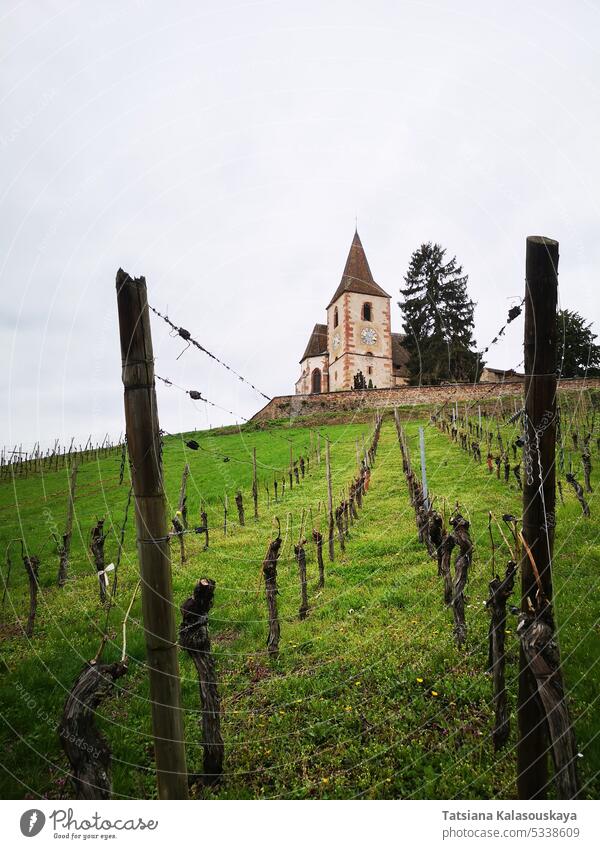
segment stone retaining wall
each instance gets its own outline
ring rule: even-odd
[[[253,416],[252,421],[262,421],[278,419],[288,419],[328,411],[355,411],[365,408],[376,408],[398,406],[411,406],[425,404],[439,405],[447,401],[458,401],[489,400],[522,394],[524,383],[520,380],[513,381],[470,384],[458,384],[438,386],[402,386],[386,389],[362,391],[345,391],[308,395],[277,396]],[[600,378],[562,379],[559,384],[560,390],[577,392],[600,388]]]

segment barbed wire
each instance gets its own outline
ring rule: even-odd
[[[151,305],[148,305],[150,310],[159,317],[172,328],[176,335],[180,336],[184,341],[188,342],[188,348],[191,344],[217,362],[237,377],[241,381],[248,385],[256,392],[268,401],[272,401],[272,398],[260,390],[251,382],[196,340],[187,329],[175,325],[168,316],[163,314]],[[183,353],[187,348],[178,355],[177,360]]]
[[[200,391],[186,389],[168,378],[165,378],[155,373],[155,377],[164,384],[168,386],[173,386],[188,395],[193,401],[201,401],[215,408],[227,413],[237,419],[241,419],[245,422],[249,422],[252,421],[244,416],[222,406],[217,404],[204,396]]]

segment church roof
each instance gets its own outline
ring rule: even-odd
[[[350,249],[342,277],[339,285],[327,308],[333,304],[344,292],[352,292],[389,298],[391,297],[374,281],[358,232],[356,230]]]
[[[392,360],[394,373],[401,377],[409,377],[408,362],[410,357],[409,353],[403,345],[405,337],[403,334],[396,333],[392,333]]]
[[[315,324],[304,353],[300,361],[301,363],[308,357],[315,356],[327,353],[327,325],[323,324]]]

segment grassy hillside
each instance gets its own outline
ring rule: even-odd
[[[184,461],[192,466],[187,498],[192,523],[197,519],[201,499],[207,504],[212,542],[207,552],[200,537],[186,536],[187,563],[179,565],[177,544],[172,545],[175,601],[180,604],[203,575],[218,582],[210,626],[219,671],[226,750],[225,777],[219,789],[202,791],[223,798],[373,797],[450,798],[513,797],[516,753],[514,712],[510,745],[498,756],[491,749],[491,680],[485,673],[488,618],[483,606],[491,573],[487,510],[521,512],[517,484],[504,485],[433,428],[425,428],[431,492],[453,504],[458,499],[471,520],[476,552],[468,592],[466,651],[457,651],[452,638],[452,612],[444,608],[435,566],[417,540],[393,423],[385,420],[368,496],[342,556],[337,548],[335,563],[326,562],[326,586],[318,592],[314,547],[308,546],[310,617],[298,621],[299,583],[291,544],[297,537],[302,509],[324,528],[322,505],[326,500],[325,466],[311,457],[310,471],[300,486],[285,492],[283,503],[267,505],[265,485],[285,473],[292,439],[294,456],[309,453],[310,430],[275,425],[270,432],[250,431],[194,435],[203,450],[190,452],[179,437],[164,440],[165,482],[171,509],[175,509]],[[49,528],[65,524],[67,477],[63,471],[0,485],[1,543],[4,551],[10,538],[24,538],[30,553],[41,553],[41,596],[34,638],[27,640],[19,625],[27,616],[27,583],[18,546],[12,545],[12,574],[2,613],[1,703],[4,723],[1,791],[5,797],[68,796],[71,791],[55,729],[65,697],[83,662],[96,654],[104,621],[94,570],[87,555],[88,533],[97,516],[105,516],[113,532],[107,541],[107,562],[114,560],[129,484],[118,485],[119,458],[80,467],[70,582],[60,590],[56,585],[57,559],[48,540]],[[567,504],[558,508],[555,579],[560,638],[587,795],[597,797],[600,756],[597,734],[599,568],[598,497],[591,496],[592,521],[584,521],[574,496],[566,492]],[[117,695],[102,706],[102,727],[113,748],[114,796],[152,797],[155,793],[147,686],[138,597],[128,631],[129,674],[119,681]],[[290,528],[279,563],[281,654],[275,663],[266,657],[266,609],[260,569],[276,514]],[[119,578],[118,604],[110,617],[110,640],[104,659],[117,659],[121,649],[121,622],[137,580],[133,517],[129,517]],[[356,446],[370,426],[352,424],[321,427],[331,439],[335,497],[356,470]],[[193,664],[181,655],[189,769],[201,768],[198,687]],[[260,485],[260,521],[252,519],[250,492],[252,448],[257,447]],[[514,625],[509,625],[508,687],[514,711],[518,646]],[[238,486],[245,494],[247,525],[237,527],[233,497]],[[230,500],[229,532],[223,536],[221,500],[226,491]],[[416,465],[417,423],[407,425]]]

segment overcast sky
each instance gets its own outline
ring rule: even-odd
[[[424,241],[438,241],[463,264],[476,307],[476,338],[482,348],[497,331],[514,297],[523,295],[525,237],[540,233],[560,240],[560,299],[592,320],[598,316],[600,252],[598,232],[600,29],[599,2],[443,2],[288,0],[277,2],[34,2],[2,3],[0,182],[2,311],[0,320],[2,415],[0,445],[117,434],[124,428],[114,279],[118,267],[147,278],[150,301],[270,395],[292,393],[301,355],[314,322],[325,320],[325,307],[339,282],[356,221],[375,279],[393,296],[392,326],[400,332],[399,289],[412,251]],[[157,372],[241,415],[251,416],[265,401],[193,348],[176,360],[184,346],[154,320],[153,330]],[[160,422],[169,431],[234,422],[231,416],[190,400],[182,392],[158,386]],[[512,367],[521,361],[522,319],[488,357],[490,366]]]

